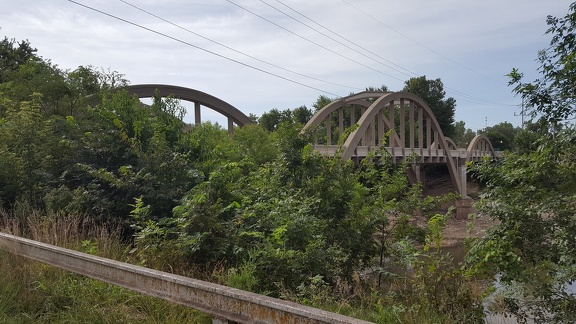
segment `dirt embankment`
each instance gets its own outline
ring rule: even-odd
[[[495,221],[485,215],[472,220],[458,220],[454,218],[450,218],[447,222],[444,232],[444,244],[447,246],[451,246],[461,244],[466,238],[478,238],[484,236],[487,230],[496,225]]]
[[[483,236],[487,230],[498,224],[487,215],[479,215],[473,219],[456,219],[456,217],[452,217],[448,219],[444,232],[444,244],[447,246],[453,246],[462,244],[468,238],[478,238]],[[455,190],[452,184],[449,176],[446,171],[446,174],[432,174],[426,178],[426,182],[423,194],[428,195],[436,196],[452,192]],[[479,185],[475,182],[469,179],[467,189],[468,194],[474,201],[478,201],[481,193]]]

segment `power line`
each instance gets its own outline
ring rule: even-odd
[[[326,30],[335,35],[373,55],[397,67],[397,68],[391,66],[375,59],[367,55],[347,44],[334,38],[331,36],[307,24],[283,11],[275,7],[263,0],[259,0],[263,3],[277,11],[320,34],[341,45],[371,60],[409,77],[417,75],[415,73],[392,62],[376,54],[353,42],[336,33],[304,15],[296,10],[280,1],[276,0],[279,3],[310,21]],[[410,73],[403,72],[405,71]]]
[[[361,88],[345,85],[324,80],[300,73],[280,66],[263,60],[256,57],[240,51],[202,35],[182,26],[172,22],[149,11],[123,0],[118,0],[125,4],[145,13],[167,23],[199,37],[213,43],[223,47],[232,51],[273,67],[295,74],[304,77],[317,81],[351,89],[361,90],[364,88]]]
[[[346,0],[342,0],[342,1],[358,11],[369,17],[384,26],[402,36],[416,44],[424,48],[445,59],[461,67],[481,76],[485,78],[489,79],[498,83],[502,83],[501,82],[489,76],[483,74],[450,58],[431,48],[421,43],[416,40],[385,23],[363,10],[352,4]]]
[[[459,100],[482,105],[491,106],[504,106],[508,107],[517,106],[516,104],[508,104],[500,103],[476,97],[459,91],[449,87],[444,87],[448,90],[449,90],[457,95],[463,96],[464,97],[468,99],[464,99],[460,98]]]
[[[340,38],[360,48],[370,54],[383,60],[399,68],[408,72],[413,75],[417,75],[416,73],[389,60],[366,48],[347,38],[330,29],[314,20],[303,14],[297,10],[289,6],[283,2],[279,0],[274,0],[279,3],[298,14],[308,20]]]
[[[275,0],[275,1],[308,20],[335,35],[373,55],[382,59],[398,67],[399,68],[409,72],[409,74],[387,65],[364,54],[348,45],[341,42],[311,26],[282,11],[263,0],[259,0],[263,3],[281,13],[307,27],[349,49],[383,65],[403,74],[410,77],[419,75],[414,72],[390,61],[344,37],[317,22],[279,0]],[[491,106],[516,106],[514,105],[504,104],[476,97],[446,86],[446,89],[462,97],[467,98],[460,100],[472,103]],[[263,17],[252,12],[242,7],[241,8],[277,26],[278,25]],[[389,26],[383,23],[384,25],[406,37],[406,36]],[[228,0],[227,1],[236,5],[236,4]]]
[[[175,41],[183,44],[200,50],[219,57],[244,66],[258,71],[293,83],[328,94],[339,97],[339,95],[302,83],[298,81],[287,78],[251,65],[242,62],[225,56],[198,46],[177,38],[155,30],[133,22],[128,20],[111,14],[89,6],[72,0],[66,0],[72,3],[85,8],[99,13],[134,26],[156,34]]]
[[[137,27],[178,42],[203,51],[219,57],[258,71],[284,80],[293,83],[334,96],[339,97],[339,95],[330,92],[268,71],[248,64],[226,56],[203,48],[180,39],[122,18],[72,0],[67,0],[70,2],[88,9]],[[258,59],[249,55],[233,49],[223,44],[218,43],[185,28],[170,22],[167,20],[128,3],[128,2],[121,0],[124,3],[164,21],[183,29],[198,36],[242,54],[284,70],[317,80],[322,82],[333,83],[304,75]],[[231,1],[227,0],[229,2],[265,20],[297,36],[309,41],[309,40],[292,32],[281,26],[238,5]],[[482,104],[491,105],[502,106],[502,104],[495,103],[490,101],[478,98],[456,91],[454,91],[462,94],[462,95],[482,102]],[[359,64],[386,75],[403,82],[402,80],[370,67],[354,60],[349,59]],[[321,45],[316,44],[334,53],[347,58]],[[343,86],[344,85],[336,84],[335,85]],[[358,89],[362,88],[354,88]]]
[[[451,62],[460,66],[470,71],[492,80],[496,82],[501,83],[501,82],[472,69],[455,61],[448,57],[421,43],[396,29],[352,4],[346,0],[341,0],[358,11],[368,16],[372,19],[383,25],[393,31],[415,43],[436,54]],[[461,99],[461,100],[473,103],[492,106],[516,106],[512,104],[504,104],[480,98],[473,96],[457,90],[450,87],[444,87],[454,93],[467,98],[471,100]],[[279,0],[275,0],[279,2]]]
[[[281,29],[293,35],[313,44],[330,52],[345,59],[365,67],[376,72],[380,73],[389,77],[397,80],[402,82],[405,81],[401,79],[367,65],[344,55],[326,47],[326,46],[322,45],[292,31],[264,17],[236,3],[230,0],[225,0],[228,2],[239,8],[248,12],[266,21],[271,24],[276,26]]]

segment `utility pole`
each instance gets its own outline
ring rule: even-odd
[[[516,115],[518,114],[514,113],[514,116],[521,116],[521,126],[523,130],[524,128],[524,100],[522,97],[521,107],[521,111],[519,115]]]

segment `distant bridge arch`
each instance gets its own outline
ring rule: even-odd
[[[201,122],[200,106],[205,106],[223,115],[228,118],[228,129],[229,133],[233,133],[234,123],[239,127],[254,123],[251,119],[235,107],[221,99],[201,91],[189,88],[179,86],[159,84],[141,84],[126,86],[125,88],[128,92],[136,95],[140,98],[150,98],[158,94],[162,97],[172,96],[178,99],[195,103],[194,117],[195,115],[195,124],[199,125]]]
[[[466,162],[473,161],[477,161],[482,159],[485,155],[494,156],[498,156],[497,152],[494,149],[489,139],[484,135],[479,134],[475,136],[471,141],[468,146],[467,150],[468,154]],[[490,154],[486,154],[487,151]]]
[[[303,132],[311,131],[314,136],[314,149],[323,154],[333,156],[339,153],[342,159],[362,159],[372,153],[377,155],[386,149],[395,164],[409,162],[412,166],[411,172],[414,180],[421,180],[420,165],[446,163],[454,187],[463,197],[467,197],[466,188],[466,162],[480,160],[486,156],[498,157],[486,135],[478,135],[473,139],[467,149],[457,148],[454,141],[444,135],[433,112],[425,102],[413,93],[405,92],[362,92],[335,100],[316,113],[305,126]],[[337,146],[334,142],[341,143]]]

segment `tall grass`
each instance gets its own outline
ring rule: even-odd
[[[200,312],[155,298],[138,294],[119,287],[71,273],[0,250],[0,323],[210,323],[210,318]],[[120,227],[109,224],[97,224],[84,215],[71,215],[63,213],[43,213],[21,206],[12,212],[0,210],[0,231],[59,246],[118,260],[127,260],[128,247],[122,243]]]
[[[313,277],[306,284],[300,286],[297,291],[283,291],[283,298],[313,307],[376,323],[389,324],[431,323],[444,324],[469,323],[484,323],[483,318],[478,313],[463,305],[462,309],[452,309],[448,311],[436,302],[431,297],[421,293],[420,288],[415,286],[412,279],[399,277],[391,280],[389,289],[383,289],[374,284],[357,278],[351,282],[338,282],[334,285],[329,285],[320,277]],[[468,297],[475,299],[474,295]]]
[[[78,249],[88,241],[93,241],[98,242],[98,246],[99,254],[105,257],[121,256],[122,252],[117,250],[120,245],[121,231],[119,226],[113,223],[97,224],[94,220],[83,214],[69,214],[62,212],[46,212],[33,209],[26,204],[18,204],[14,210],[10,212],[4,210],[0,210],[0,228],[3,232],[62,247],[73,249]]]

